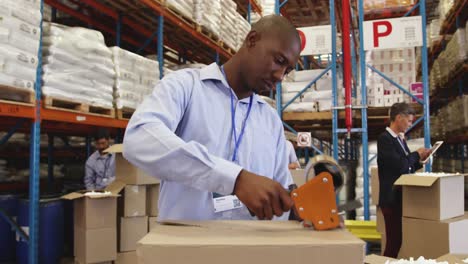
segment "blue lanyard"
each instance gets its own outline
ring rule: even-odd
[[[245,131],[246,123],[250,114],[252,106],[253,96],[252,94],[250,97],[249,104],[247,112],[240,131],[239,138],[237,138],[237,134],[235,126],[235,109],[236,111],[234,104],[234,95],[232,90],[230,87],[231,103],[231,113],[232,133],[234,138],[235,146],[232,158],[232,161],[236,161],[237,157],[237,153],[242,139]],[[225,74],[223,65],[222,67],[221,65],[221,71],[223,74],[226,80],[227,80],[226,74]]]

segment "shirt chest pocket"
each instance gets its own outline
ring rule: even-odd
[[[252,149],[250,157],[251,164],[254,166],[253,170],[265,171],[269,171],[268,175],[263,175],[271,177],[276,163],[277,147],[277,139],[269,132],[260,132],[262,133],[257,133],[253,140]]]

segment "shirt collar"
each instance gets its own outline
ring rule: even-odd
[[[200,80],[204,81],[207,80],[215,80],[219,81],[224,85],[218,87],[226,89],[231,89],[228,84],[226,79],[221,71],[219,66],[215,63],[213,63],[205,67],[200,70]],[[258,95],[254,93],[254,95],[253,99],[259,103],[263,104],[267,103]],[[245,98],[239,101],[248,103],[250,99],[246,98]]]
[[[397,134],[389,127],[386,127],[386,130],[395,138],[399,137],[400,139],[404,139],[404,134],[401,133]]]
[[[393,136],[391,137],[397,138],[398,135],[389,127],[386,127],[386,130]]]

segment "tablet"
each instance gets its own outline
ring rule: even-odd
[[[431,157],[438,149],[443,143],[443,141],[437,141],[434,145],[430,150],[430,153],[426,159],[422,161],[422,163],[426,163]]]

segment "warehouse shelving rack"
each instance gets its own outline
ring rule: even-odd
[[[422,60],[422,80],[424,87],[424,99],[418,101],[422,106],[424,113],[414,124],[412,128],[424,121],[424,130],[425,146],[430,147],[429,91],[428,84],[428,68],[426,34],[426,5],[430,6],[431,14],[435,9],[435,1],[420,1],[412,6],[403,8],[382,10],[365,14],[363,0],[349,1],[356,4],[351,7],[351,14],[344,14],[340,17],[340,13],[334,11],[343,9],[337,6],[339,1],[328,0],[329,16],[325,16],[324,23],[329,21],[332,26],[332,47],[331,62],[326,70],[331,70],[333,81],[333,108],[332,112],[312,113],[283,113],[281,98],[281,85],[277,87],[276,98],[278,113],[284,122],[312,120],[315,125],[327,124],[326,120],[332,120],[332,150],[333,156],[337,161],[341,152],[346,157],[353,157],[353,153],[349,156],[350,146],[358,147],[353,141],[345,140],[346,145],[339,148],[338,143],[338,133],[361,133],[364,186],[364,218],[369,221],[369,164],[375,157],[369,159],[368,148],[369,130],[368,121],[381,123],[376,125],[382,128],[379,132],[383,131],[382,123],[388,119],[388,108],[367,108],[366,74],[361,74],[357,79],[357,73],[365,73],[368,68],[376,72],[395,86],[410,95],[405,89],[382,74],[370,65],[366,65],[365,59],[359,59],[359,71],[355,57],[358,53],[359,58],[365,58],[364,46],[358,44],[363,42],[363,24],[365,18],[371,20],[387,17],[408,16],[418,13],[422,17],[423,25],[421,29],[423,33]],[[348,26],[353,34],[351,38],[352,56],[347,58],[347,65],[352,65],[352,71],[345,74],[351,74],[354,78],[354,85],[359,85],[361,92],[361,106],[355,106],[339,107],[337,103],[337,85],[336,76],[337,62],[336,43],[337,29],[340,30],[341,23],[337,23],[336,15],[340,21],[349,21],[343,24]],[[350,108],[349,112],[353,114],[354,118],[361,127],[348,129],[339,129],[339,122],[346,115],[338,110],[344,110]],[[282,14],[300,26],[311,25],[300,19],[294,17],[294,12],[279,11],[282,6],[289,5],[287,0],[280,1],[276,0],[276,12]],[[359,36],[359,42],[357,44],[354,36],[355,26]],[[297,132],[293,127],[286,123],[284,124],[290,131]],[[353,8],[358,11],[358,19],[353,18]],[[300,10],[300,7],[294,6],[294,11]],[[373,133],[371,137],[375,138],[379,134]],[[430,171],[431,167],[427,165],[425,170]],[[286,104],[295,100],[299,94]],[[309,125],[309,130],[315,127]],[[341,32],[345,32],[342,25]],[[296,124],[295,128],[302,128]],[[344,58],[339,58],[346,63]],[[320,1],[321,4],[328,1]],[[290,5],[299,4],[295,2]],[[300,93],[305,92],[305,88]],[[318,4],[317,0],[314,4]]]
[[[163,61],[165,52],[176,51],[179,55],[179,61],[194,61],[210,63],[214,60],[218,62],[225,61],[232,56],[233,52],[222,45],[211,36],[198,29],[195,24],[168,7],[162,2],[150,0],[92,0],[72,1],[79,4],[80,8],[76,10],[56,0],[41,0],[41,14],[44,9],[44,3],[52,6],[52,21],[57,21],[57,10],[69,15],[72,23],[81,24],[101,31],[113,45],[129,47],[130,50],[137,50],[148,53],[155,52],[151,47],[156,47],[160,69],[160,78],[163,78]],[[93,133],[97,127],[106,127],[112,130],[114,134],[121,135],[129,120],[106,117],[88,113],[80,113],[44,108],[42,104],[41,89],[42,55],[39,47],[39,57],[34,90],[35,94],[35,103],[28,103],[0,100],[0,130],[9,132],[0,140],[0,146],[7,142],[15,132],[31,132],[29,158],[30,162],[29,195],[29,235],[25,236],[24,232],[16,230],[28,243],[29,263],[33,264],[38,263],[38,248],[39,234],[38,225],[40,182],[39,183],[40,137],[41,133],[55,133],[60,134],[86,136],[86,151],[88,157],[91,151],[89,135]],[[247,5],[247,10],[252,10],[261,14],[261,9],[255,0],[235,0],[241,6]],[[48,154],[49,158],[49,177],[51,174],[52,154],[65,153],[53,150],[53,135],[49,140]],[[8,185],[8,188],[22,188],[21,184]],[[0,216],[10,221],[8,217],[0,212]],[[40,44],[42,44],[42,31]]]
[[[468,19],[468,0],[456,0],[447,15],[441,26],[440,33],[441,39],[432,46],[429,52],[429,69],[438,57],[445,48],[448,41],[447,36],[454,34],[456,30],[465,26]],[[445,87],[435,87],[430,99],[431,105],[431,112],[435,113],[439,109],[444,106],[455,98],[468,94],[468,62],[461,63],[458,68]],[[461,130],[449,134],[442,138],[433,137],[437,140],[445,140],[445,145],[440,154],[441,157],[452,158],[461,161],[461,172],[464,173],[467,169],[464,164],[467,153],[466,149],[468,141],[468,132]]]

